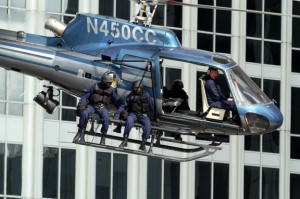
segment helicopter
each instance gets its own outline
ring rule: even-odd
[[[45,86],[48,90],[39,92],[34,100],[51,115],[59,105],[58,101],[53,98],[53,86],[79,97],[95,83],[101,81],[102,74],[110,74],[113,78],[113,84],[122,100],[131,92],[133,81],[142,80],[144,89],[149,92],[154,101],[155,113],[153,121],[151,139],[146,145],[150,146],[148,153],[129,148],[120,148],[114,145],[101,145],[92,141],[78,142],[78,144],[140,155],[157,157],[163,159],[181,162],[193,160],[211,155],[222,148],[220,146],[224,140],[215,135],[256,135],[271,132],[279,128],[283,121],[283,116],[276,106],[247,75],[235,61],[225,55],[196,49],[183,48],[174,32],[167,29],[151,26],[152,20],[159,2],[155,0],[151,1],[135,0],[141,7],[137,15],[130,21],[95,14],[77,13],[76,17],[67,25],[54,18],[49,17],[45,24],[45,28],[53,32],[55,36],[49,37],[27,33],[23,31],[0,30],[0,67],[18,72],[51,82],[52,86]],[[199,78],[202,105],[200,110],[182,110],[178,109],[182,101],[180,98],[165,98],[164,93],[163,74],[164,62],[181,62],[187,67],[198,66],[204,69],[213,68],[217,69],[224,75],[237,109],[239,122],[234,122],[231,117],[231,113],[226,110],[208,106],[205,89],[205,78]],[[96,132],[97,119],[92,117],[89,121],[91,128],[86,130],[86,136],[97,137],[102,135]],[[118,133],[105,134],[106,138],[114,140],[122,140]],[[190,139],[202,138],[212,142],[208,144],[200,144]],[[124,121],[111,118],[111,124],[124,125]],[[138,144],[142,142],[136,139],[128,139],[129,143]],[[170,151],[171,156],[161,151]],[[134,125],[138,128],[142,127],[138,124]],[[165,136],[168,132],[172,136]]]

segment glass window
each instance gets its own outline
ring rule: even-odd
[[[162,174],[162,160],[157,158],[149,157],[148,156],[147,177],[147,199],[159,199],[161,198]]]
[[[213,51],[213,35],[209,34],[199,33],[197,35],[197,48],[200,49],[209,51]]]
[[[251,13],[247,13],[247,17],[246,22],[247,24],[246,29],[247,27],[246,32],[247,36],[251,37],[255,37],[260,38],[262,34],[262,16],[261,14]]]
[[[211,197],[211,163],[209,162],[204,162],[196,161],[195,170],[195,199],[210,199]]]
[[[131,16],[130,15],[130,1],[118,0],[116,0],[116,17],[119,18],[127,20],[130,20]]]
[[[268,96],[268,98],[272,100],[273,98],[276,102],[275,103],[278,108],[280,107],[280,81],[278,80],[274,80],[264,79],[263,82],[264,87],[263,89],[264,93]]]
[[[279,199],[279,169],[269,168],[262,168],[262,199]]]
[[[5,156],[5,145],[4,143],[0,143],[0,194],[4,194],[4,170],[5,158],[4,160]]]
[[[244,169],[244,199],[259,199],[260,186],[260,171],[259,167],[247,166],[245,166]]]
[[[0,101],[0,114],[4,114],[2,115],[6,114],[6,103],[1,103]]]
[[[165,6],[160,5],[160,6],[157,7],[152,23],[153,25],[157,25],[164,26],[165,12]]]
[[[279,131],[273,131],[275,132],[264,134],[263,135],[263,152],[274,153],[279,153],[280,141],[279,143],[280,136]]]
[[[254,40],[246,39],[246,61],[248,62],[261,63],[262,61],[262,54],[261,56],[262,45],[261,41],[257,40]]]
[[[292,72],[295,72],[300,73],[300,58],[299,60],[300,55],[300,51],[296,50],[292,50]]]
[[[280,16],[268,15],[264,15],[264,37],[268,39],[280,40],[281,38],[281,18]]]
[[[227,164],[219,163],[215,163],[214,166],[214,180],[213,187],[214,199],[228,199],[229,197],[229,165]]]
[[[213,10],[211,9],[198,8],[198,18],[197,23],[198,21],[198,28],[196,29],[204,31],[208,31],[212,32],[213,30],[213,21],[214,23],[213,14]]]
[[[296,0],[294,0],[293,3],[293,15],[300,15],[300,2]]]
[[[77,103],[77,98],[71,95],[64,92],[62,92],[62,106],[72,107],[72,108],[76,107]],[[67,121],[76,121],[76,117],[74,113],[75,110],[73,109],[62,108],[62,120]]]
[[[99,14],[102,15],[109,16],[113,16],[114,1],[112,0],[99,0]]]
[[[7,6],[8,1],[6,0],[0,0],[0,5],[3,6]]]
[[[55,13],[61,12],[62,8],[62,6],[61,1],[63,0],[46,0],[46,7],[45,5],[46,11],[53,12],[57,12]]]
[[[6,194],[11,195],[16,195],[20,196],[21,195],[22,183],[22,145],[12,144],[8,144],[7,147],[7,171]]]
[[[2,67],[0,70],[0,86],[1,84],[0,91],[0,100],[5,100],[6,98],[6,72]]]
[[[62,198],[75,199],[75,167],[76,151],[71,149],[61,149],[61,168],[60,191],[60,197]]]
[[[43,197],[46,198],[57,198],[58,189],[58,157],[59,153],[58,152],[58,148],[46,147],[44,147],[43,156]]]
[[[292,47],[295,47],[300,48],[300,36],[299,38],[300,32],[300,18],[293,18],[292,21]]]
[[[300,197],[300,188],[299,190],[300,184],[300,175],[298,174],[290,174],[290,199],[299,199]]]
[[[264,64],[279,65],[281,64],[281,58],[280,53],[281,49],[281,45],[280,43],[270,42],[265,41],[264,44]]]
[[[291,157],[289,158],[294,159],[300,159],[300,152],[299,154],[300,148],[300,137],[297,137],[291,136],[291,146],[290,144],[291,150],[290,148]],[[299,123],[299,120],[298,121]]]
[[[181,69],[170,68],[166,68],[165,82],[165,86],[169,89],[171,89],[173,84],[173,81],[177,79],[181,79]]]
[[[182,28],[182,6],[174,5],[167,5],[167,26]]]
[[[109,153],[97,152],[96,159],[96,198],[109,199],[110,199],[110,194],[111,174],[111,154]]]
[[[23,74],[12,71],[9,71],[8,74],[8,80],[7,85],[9,89],[7,91],[7,99],[11,101],[23,102],[24,92],[24,76]]]
[[[226,36],[222,36],[216,35],[216,50],[214,51],[218,52],[230,54],[231,52],[231,38]]]
[[[254,10],[261,11],[262,9],[262,2],[264,1],[258,0],[247,0],[247,9],[250,10]]]
[[[270,12],[281,13],[281,0],[264,0],[265,4],[264,10],[267,12]]]
[[[216,32],[220,33],[224,33],[231,34],[231,26],[228,24],[231,24],[231,11],[219,10],[217,10],[216,13]]]
[[[245,144],[244,146],[245,150],[254,151],[260,151],[260,135],[248,135],[250,136],[245,136]]]
[[[180,176],[180,164],[176,162],[166,161],[164,161],[164,199],[179,199],[180,193],[180,182],[179,184]]]
[[[8,103],[8,115],[19,116],[23,116],[23,105],[21,104],[12,103]]]
[[[290,107],[292,111],[291,112],[291,132],[292,134],[296,134],[300,135],[300,127],[299,123],[300,119],[300,108],[299,104],[300,98],[300,88],[292,87],[291,90],[291,107]]]
[[[119,154],[114,154],[113,157],[113,198],[116,199],[126,199],[127,197],[127,155]]]

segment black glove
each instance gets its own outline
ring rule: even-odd
[[[78,103],[77,108],[76,106],[77,112],[81,113],[82,112],[86,109],[86,104],[82,103]]]

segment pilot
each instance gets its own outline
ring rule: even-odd
[[[141,81],[137,81],[133,83],[133,88],[132,92],[128,95],[115,114],[114,118],[117,119],[119,118],[121,113],[128,107],[128,114],[127,119],[125,123],[124,136],[122,143],[118,146],[122,148],[127,147],[127,143],[130,131],[136,121],[142,125],[143,134],[142,135],[142,142],[139,149],[143,151],[147,151],[145,145],[148,138],[149,138],[152,126],[151,125],[151,120],[154,114],[154,106],[153,101],[150,96],[149,93],[143,90],[143,86]]]
[[[237,117],[237,111],[233,98],[226,98],[223,94],[219,86],[216,82],[216,80],[218,76],[218,69],[211,67],[209,67],[209,75],[206,76],[206,82],[205,87],[207,99],[209,106],[216,107],[214,108],[219,108],[227,110],[232,110],[235,117],[235,118],[239,118]]]
[[[184,88],[184,84],[183,83],[180,79],[177,79],[173,81],[172,89],[170,90],[168,90],[165,86],[163,89],[163,97],[166,98],[180,98],[182,101],[178,107],[175,109],[180,110],[190,110],[189,104],[188,101],[189,98],[186,92],[183,88]]]
[[[116,91],[116,89],[111,86],[113,81],[113,77],[109,74],[105,73],[101,78],[100,82],[94,84],[81,98],[77,106],[77,110],[80,114],[80,118],[78,126],[78,132],[75,137],[73,141],[84,141],[84,135],[87,122],[88,115],[96,112],[99,116],[102,124],[101,133],[106,134],[108,130],[109,126],[109,111],[112,104],[118,107],[119,103],[119,97]],[[105,144],[105,137],[102,136],[101,139],[100,144]]]

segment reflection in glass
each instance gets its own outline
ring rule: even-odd
[[[215,4],[218,6],[231,8],[232,2],[231,0],[216,0],[217,3]]]
[[[22,145],[12,144],[8,144],[7,147],[8,150],[7,155],[7,179],[6,193],[9,195],[16,195],[20,196],[21,195],[22,181]]]
[[[75,15],[78,11],[78,0],[67,0],[69,1],[65,1],[65,9],[66,7],[65,13],[67,14],[71,14]],[[68,16],[64,15],[63,18],[64,23],[68,24],[74,17],[70,16]]]
[[[6,114],[6,103],[4,103],[0,102],[0,114],[4,114],[2,115]]]
[[[179,199],[180,193],[180,189],[179,185],[180,185],[179,181],[180,179],[180,164],[176,162],[166,161],[164,161],[164,194],[163,198],[166,199]]]
[[[57,148],[48,147],[44,147],[43,156],[43,197],[46,198],[57,198],[58,178],[58,157],[59,153]]]
[[[300,15],[300,2],[295,0],[293,2],[293,7],[292,5],[293,9],[293,15]]]
[[[209,162],[204,162],[196,161],[195,172],[195,199],[210,199],[211,197],[211,163]]]
[[[173,81],[177,79],[181,79],[181,69],[171,68],[166,68],[165,82],[165,86],[170,90],[172,88],[173,82]]]
[[[114,154],[113,157],[113,198],[116,199],[126,199],[127,197],[127,155],[119,154]]]
[[[75,163],[76,151],[71,149],[62,149],[61,152],[61,170],[60,189],[61,187],[60,194],[61,198],[68,199],[75,199]]]
[[[300,197],[300,188],[299,190],[300,184],[300,175],[298,174],[290,174],[290,199],[299,199]]]
[[[21,8],[25,8],[26,6],[26,0],[10,0],[10,6],[12,7]]]
[[[0,0],[0,5],[3,6],[7,6],[8,4],[7,5],[8,1],[9,0]]]
[[[161,198],[161,194],[162,176],[162,160],[157,158],[148,157],[147,176],[147,199],[159,199]]]
[[[106,199],[110,199],[110,193],[111,175],[111,155],[112,154],[108,153],[97,152],[96,157],[96,198]]]
[[[261,11],[262,9],[262,1],[260,0],[247,0],[247,9],[250,10],[254,10]]]
[[[76,106],[76,97],[73,96],[64,92],[62,92],[62,106],[67,106],[72,107]]]
[[[8,115],[19,116],[23,116],[23,104],[20,104],[8,103]]]
[[[12,71],[10,71],[6,74],[8,74],[8,80],[7,84],[9,87],[9,89],[7,91],[8,94],[7,99],[12,101],[23,102],[24,94],[24,76],[23,74]]]
[[[214,199],[228,199],[229,197],[229,164],[217,163],[215,163],[214,166],[214,182],[213,180]]]
[[[300,32],[300,18],[293,18],[292,21],[292,47],[295,47],[300,48],[300,36],[299,38]]]
[[[5,156],[5,145],[4,143],[0,143],[0,194],[4,194],[4,168],[5,158],[4,160]]]
[[[265,4],[264,9],[266,12],[270,12],[281,13],[281,0],[264,0]]]
[[[244,169],[244,199],[259,199],[260,184],[259,182],[260,176],[260,172],[259,167],[247,166],[245,166]]]
[[[262,199],[279,199],[279,169],[269,168],[262,168]]]
[[[6,86],[7,88],[6,83],[6,73],[5,69],[1,68],[0,71],[0,86],[1,84],[0,89],[0,100],[5,100],[6,98]],[[1,9],[0,11],[1,13]]]
[[[280,81],[278,80],[273,80],[265,79],[263,80],[264,86],[263,90],[266,95],[272,100],[273,98],[276,102],[275,104],[279,109],[280,107]]]
[[[46,0],[46,6],[45,4],[46,11],[51,12],[61,13],[62,11],[62,5],[61,1],[63,0]]]
[[[155,13],[155,17],[153,19],[152,23],[153,25],[157,25],[164,26],[165,12],[165,8],[166,6],[161,5],[159,6],[158,6]]]

